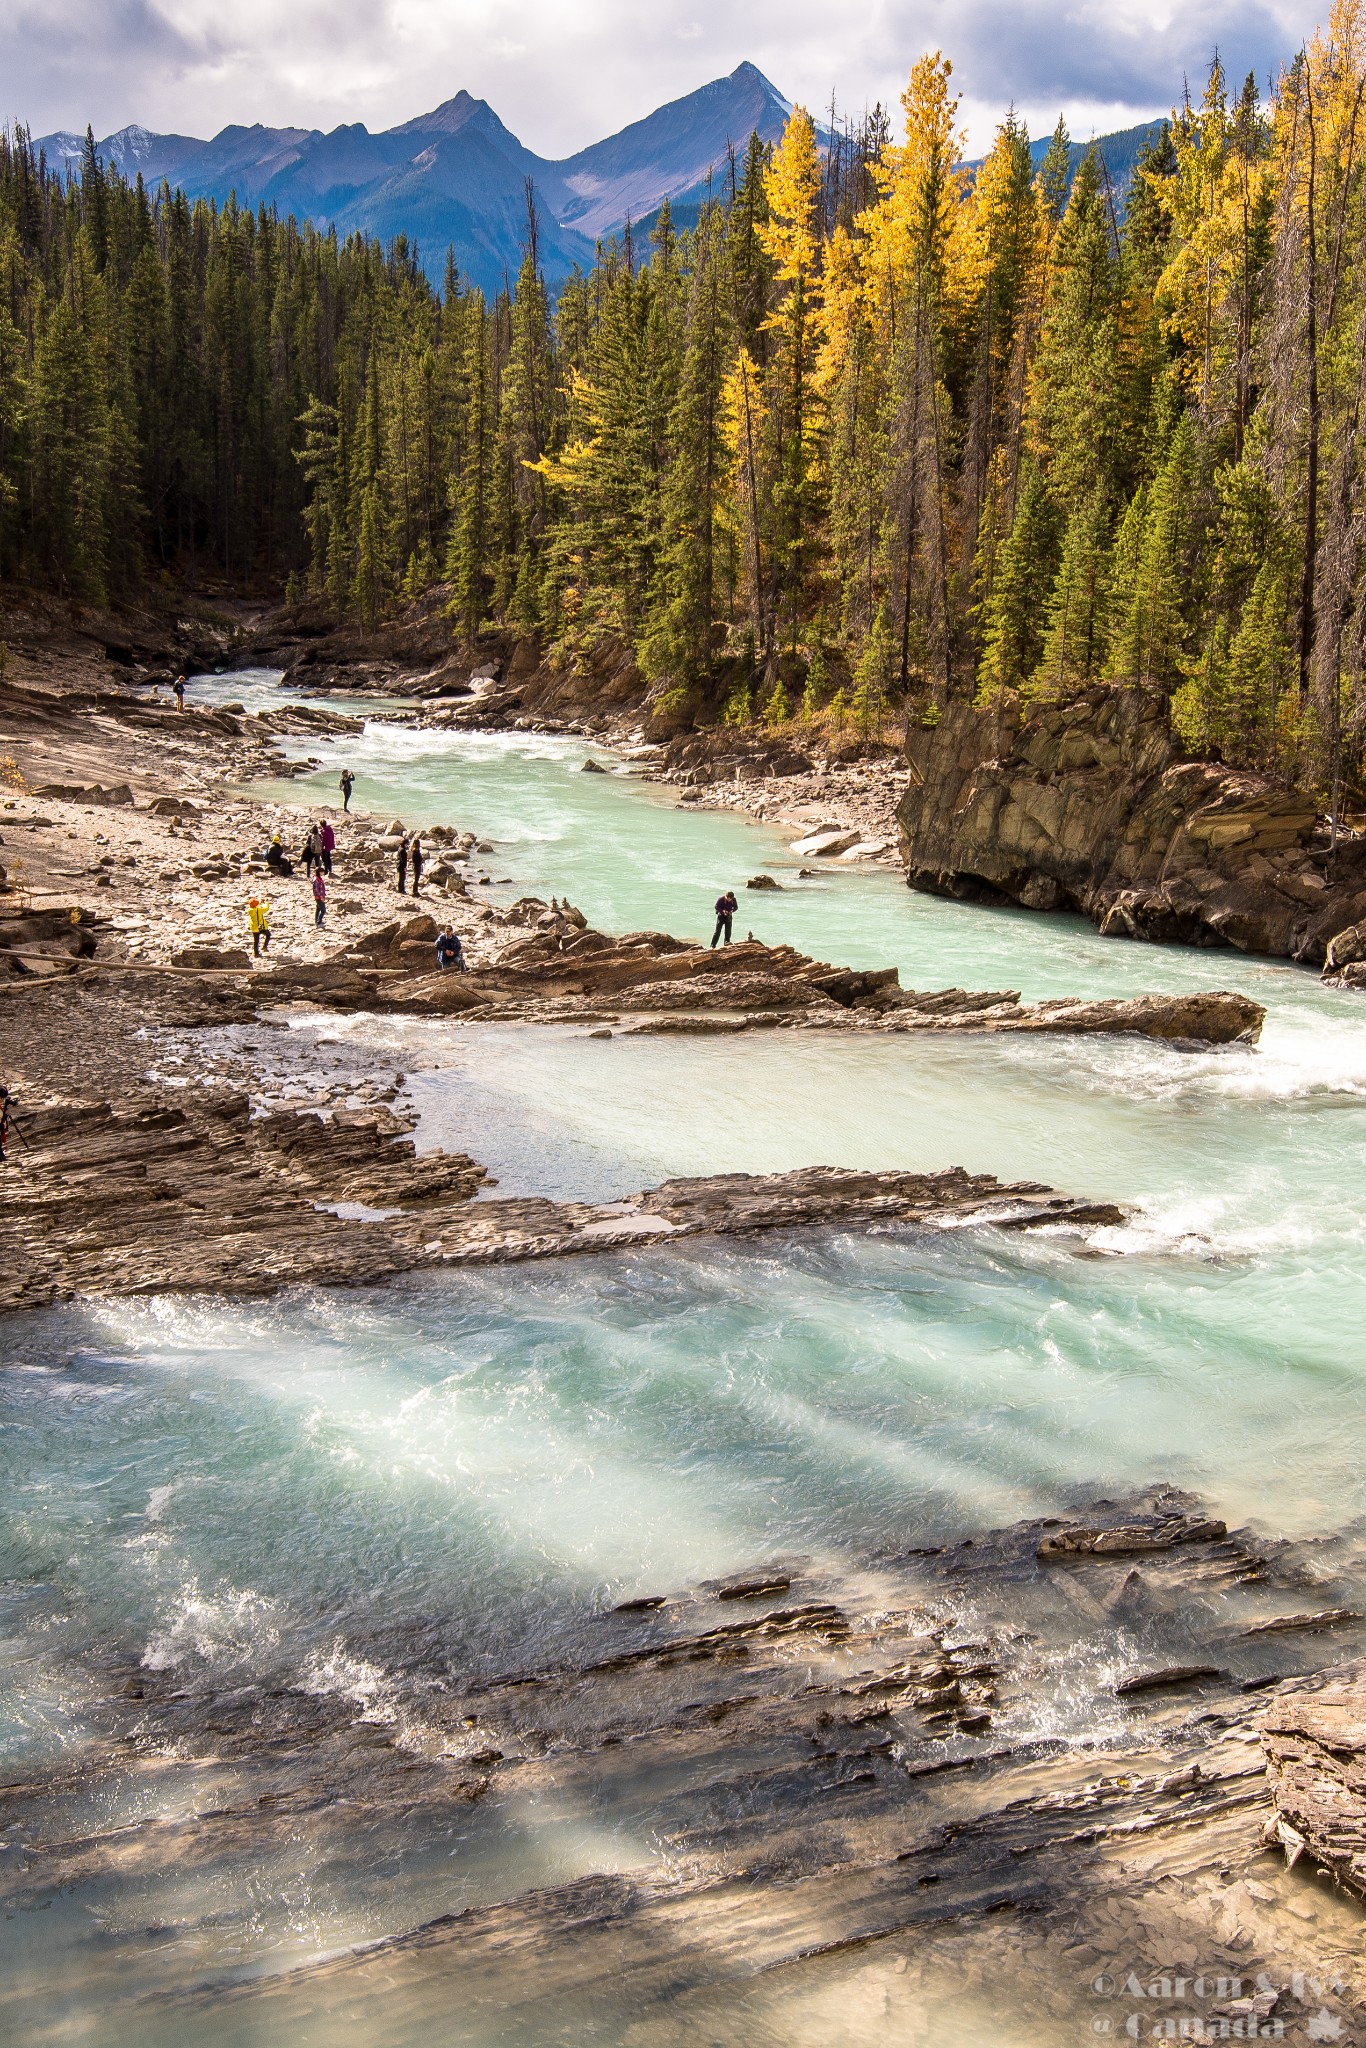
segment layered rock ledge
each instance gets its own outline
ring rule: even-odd
[[[1357,1662],[1335,1672],[1310,1690],[1282,1694],[1262,1717],[1261,1730],[1275,1810],[1266,1832],[1266,1840],[1284,1847],[1291,1868],[1305,1852],[1312,1864],[1360,1899],[1366,1899],[1366,1662]],[[1342,1609],[1300,1618],[1300,1626],[1314,1631],[1359,1619]]]
[[[1063,708],[979,710],[965,703],[950,704],[937,725],[910,729],[905,753],[912,778],[897,810],[911,886],[960,899],[1081,910],[1107,935],[1234,947],[1322,965],[1334,936],[1366,918],[1366,840],[1346,839],[1333,846],[1311,799],[1262,775],[1183,758],[1169,728],[1165,699],[1136,689],[1098,688]]]
[[[452,1821],[481,1807],[589,1815],[605,1840],[641,1846],[630,1863],[585,1876],[529,1876],[511,1895],[444,1912],[398,1885],[388,1929],[311,1962],[166,1987],[155,2010],[185,2038],[228,2014],[245,2039],[319,2040],[329,2024],[386,2039],[448,2038],[452,2009],[528,2040],[664,2038],[640,2017],[667,2010],[675,2040],[828,2038],[830,2011],[850,2016],[837,2038],[916,2040],[949,1985],[937,2039],[961,2040],[960,2015],[993,2014],[992,2040],[1126,2039],[1135,2012],[1147,2038],[1349,2040],[1366,1984],[1358,1907],[1266,1843],[1277,1771],[1262,1748],[1339,1696],[1331,1643],[1259,1629],[1326,1568],[1321,1548],[1215,1526],[1196,1499],[1160,1488],[948,1541],[910,1519],[881,1556],[754,1556],[724,1578],[691,1585],[646,1578],[595,1589],[551,1647],[517,1648],[476,1670],[444,1613],[348,1619],[346,1648],[361,1670],[387,1674],[383,1715],[368,1692],[240,1665],[149,1666],[142,1638],[91,1637],[80,1676],[97,1738],[0,1786],[7,1912],[121,1894],[139,1901],[188,1868],[230,1897],[241,1876],[309,1851],[340,1870],[396,1824],[449,1857]],[[1048,1546],[1080,1526],[1092,1547],[1061,1561]],[[184,1799],[186,1773],[203,1771],[213,1798]],[[1123,1629],[1112,1657],[1095,1656],[1099,1627]],[[90,1821],[70,1823],[77,1772]],[[133,1767],[143,1796],[130,1818],[124,1789]],[[1342,1729],[1320,1722],[1319,1736],[1336,1757]],[[133,2039],[145,2007],[121,2011]]]
[[[1082,1229],[1122,1220],[1112,1205],[1074,1202],[1036,1183],[1005,1184],[957,1169],[939,1173],[866,1172],[820,1167],[767,1176],[731,1175],[678,1180],[606,1205],[521,1197],[472,1200],[489,1183],[485,1170],[464,1154],[417,1153],[406,1125],[384,1106],[318,1115],[288,1111],[253,1117],[247,1096],[202,1089],[180,1101],[122,1107],[83,1103],[27,1111],[22,1159],[11,1166],[0,1221],[0,1308],[25,1308],[79,1295],[112,1296],[168,1291],[261,1294],[296,1285],[370,1283],[405,1271],[629,1249],[678,1239],[810,1226],[989,1221],[1016,1228],[1056,1225]]]

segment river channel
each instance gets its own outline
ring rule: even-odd
[[[1351,1547],[1366,1524],[1366,1002],[1285,963],[1103,940],[1081,919],[955,905],[910,893],[891,871],[838,870],[803,881],[786,832],[688,805],[578,740],[529,734],[442,734],[372,719],[355,740],[288,742],[323,765],[271,792],[285,806],[331,791],[346,760],[366,810],[487,838],[490,900],[567,895],[597,928],[703,934],[717,889],[737,887],[741,928],[837,962],[899,966],[903,984],[1094,996],[1218,986],[1247,991],[1270,1013],[1260,1046],[1196,1055],[1142,1041],[841,1038],[788,1031],[704,1042],[364,1017],[324,1025],[398,1050],[424,1143],[469,1149],[512,1191],[609,1198],[673,1175],[825,1164],[974,1168],[1131,1204],[1133,1221],[1077,1244],[994,1233],[822,1235],[426,1279],[381,1290],[240,1304],[173,1297],[34,1313],[0,1328],[0,1775],[65,1774],[60,1819],[70,1837],[180,1819],[214,1801],[212,1766],[120,1767],[96,1705],[110,1664],[351,1702],[356,1722],[422,1743],[422,1688],[393,1649],[406,1627],[431,1633],[463,1671],[490,1674],[571,1654],[604,1606],[788,1555],[853,1569],[892,1549],[957,1539],[1109,1489],[1174,1481],[1235,1523]],[[177,2000],[208,1983],[237,1987],[230,2006],[197,2009],[191,2033],[210,2048],[286,2038],[351,2047],[520,2038],[515,2030],[405,2027],[400,1969],[387,2024],[325,2004],[294,2014],[288,2037],[254,2018],[248,1987],[286,1969],[457,1910],[589,1875],[657,1866],[665,1853],[648,1797],[620,1810],[490,1801],[434,1826],[366,1815],[322,1840],[302,1815],[270,1865],[159,1863],[31,1894],[0,1929],[0,2009],[15,2040],[172,2043],[192,2037]],[[1136,1648],[1099,1632],[1057,1665],[1042,1732],[1104,1743],[1116,1725],[1113,1672]],[[781,2039],[844,2040],[836,2021],[813,2018]],[[272,676],[205,685],[268,702]],[[745,892],[762,871],[781,891]]]

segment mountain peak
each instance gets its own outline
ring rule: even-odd
[[[700,197],[710,174],[720,169],[732,147],[741,152],[754,130],[767,142],[779,139],[791,106],[757,67],[746,59],[729,75],[709,82],[558,165],[572,199],[560,220],[594,236],[615,231],[627,217],[639,219],[652,212],[666,196],[670,201]]]
[[[500,135],[510,134],[488,101],[474,97],[463,87],[452,97],[428,113],[419,115],[386,132],[393,135],[429,137],[457,134],[472,123]]]
[[[96,145],[105,161],[153,185],[164,178],[191,197],[269,206],[344,232],[362,228],[386,240],[403,231],[436,261],[451,243],[462,274],[493,292],[516,267],[525,228],[525,182],[533,181],[542,227],[542,258],[552,281],[592,258],[593,238],[618,232],[626,218],[647,219],[665,198],[686,204],[700,199],[732,148],[742,152],[752,131],[776,141],[790,104],[749,60],[561,163],[549,162],[525,148],[488,103],[463,88],[429,111],[378,133],[355,121],[329,131],[230,124],[207,142],[191,136],[153,134],[133,123]],[[38,139],[56,168],[78,173],[84,139],[62,133]]]
[[[736,82],[748,84],[757,84],[777,99],[782,99],[782,95],[762,71],[751,60],[742,60],[728,76],[727,82]]]

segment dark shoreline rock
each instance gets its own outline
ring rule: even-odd
[[[246,1096],[206,1091],[182,1100],[117,1111],[108,1104],[25,1108],[26,1149],[10,1166],[0,1226],[0,1309],[28,1308],[74,1297],[176,1292],[265,1294],[296,1286],[366,1284],[408,1271],[644,1248],[675,1240],[823,1226],[858,1228],[898,1223],[934,1228],[975,1219],[1015,1228],[1066,1227],[1080,1231],[1124,1220],[1115,1205],[1074,1202],[1036,1183],[1005,1183],[958,1169],[922,1174],[815,1167],[776,1175],[726,1175],[681,1179],[606,1204],[509,1197],[472,1200],[489,1182],[485,1170],[465,1155],[415,1151],[406,1123],[382,1107],[320,1116],[288,1111],[253,1118]],[[360,1206],[366,1216],[338,1217],[337,1204]]]
[[[962,900],[1081,910],[1107,935],[1202,945],[1223,945],[1322,965],[1333,937],[1366,916],[1366,841],[1344,841],[1333,851],[1311,798],[1252,772],[1183,758],[1169,728],[1165,698],[1138,689],[1102,687],[1063,707],[977,709],[955,701],[933,727],[912,726],[905,747],[912,778],[898,811],[911,887]]]

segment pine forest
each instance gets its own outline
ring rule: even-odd
[[[734,723],[936,721],[949,698],[1064,702],[1105,680],[1161,691],[1190,750],[1307,783],[1333,804],[1360,800],[1366,719],[1366,0],[1337,0],[1329,23],[1264,94],[1214,67],[1116,193],[1094,151],[1070,174],[1062,124],[1039,162],[1012,115],[978,166],[966,166],[951,64],[936,53],[915,63],[898,113],[825,126],[798,107],[776,147],[753,139],[716,173],[708,203],[619,236],[552,298],[542,279],[531,193],[520,273],[490,302],[448,268],[438,291],[402,238],[390,247],[126,182],[88,151],[80,178],[58,179],[17,131],[0,140],[0,578],[114,603],[152,585],[285,583],[369,627],[436,589],[458,642],[529,638],[556,664],[634,661],[659,706]]]

